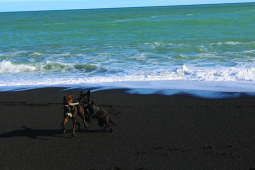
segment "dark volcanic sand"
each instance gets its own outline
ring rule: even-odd
[[[255,98],[243,97],[232,99],[205,99],[197,98],[186,95],[165,96],[161,95],[136,95],[124,93],[126,90],[110,90],[91,92],[91,97],[94,102],[106,110],[117,126],[113,128],[114,133],[102,132],[94,119],[87,129],[82,126],[81,132],[76,131],[76,138],[71,140],[72,120],[67,120],[67,133],[62,133],[61,126],[63,111],[62,101],[64,94],[72,94],[78,98],[79,90],[59,91],[64,88],[44,88],[17,92],[0,92],[0,99],[1,113],[0,124],[0,169],[87,169],[96,169],[100,170],[109,169],[148,169],[152,170],[165,169],[251,169],[255,167]],[[80,118],[77,119],[82,122]]]

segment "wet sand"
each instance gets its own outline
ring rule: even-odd
[[[62,101],[64,94],[72,94],[77,98],[81,90],[66,90],[62,88],[43,88],[17,92],[0,92],[0,99],[1,113],[0,124],[0,169],[84,169],[88,170],[95,169],[101,170],[110,169],[121,169],[125,170],[146,169],[154,170],[165,169],[255,169],[255,98],[243,96],[238,98],[228,99],[208,99],[198,98],[187,95],[166,96],[157,94],[149,95],[127,94],[124,89],[120,89],[91,92],[91,99],[98,105],[107,111],[111,118],[118,126],[112,127],[114,132],[102,132],[95,119],[91,124],[88,123],[89,128],[82,127],[80,132],[76,130],[75,139],[71,140],[72,121],[68,120],[66,127],[68,132],[62,133],[61,124],[63,116],[63,106]],[[78,117],[79,123],[83,122]]]

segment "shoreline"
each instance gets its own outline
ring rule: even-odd
[[[79,169],[128,169],[188,169],[246,169],[255,168],[255,137],[254,133],[255,125],[255,97],[245,96],[234,98],[212,99],[200,98],[185,94],[168,95],[152,94],[143,95],[137,94],[130,94],[124,89],[115,89],[95,91],[91,91],[91,99],[98,105],[107,111],[112,120],[118,125],[113,128],[114,133],[101,132],[101,128],[97,125],[97,121],[93,120],[88,129],[81,126],[81,132],[76,131],[75,139],[71,141],[72,121],[68,120],[66,126],[67,132],[63,133],[60,126],[63,114],[62,101],[64,94],[73,94],[76,99],[82,89],[68,89],[60,87],[54,87],[12,92],[0,92],[1,117],[0,122],[1,126],[0,135],[0,169],[68,169],[72,168]],[[88,91],[84,88],[83,92]]]
[[[0,92],[13,92],[31,90],[35,89],[52,88],[62,88],[66,90],[70,90],[91,89],[94,91],[99,91],[119,89],[126,89],[127,93],[134,94],[142,94],[140,95],[149,94],[156,94],[169,96],[181,94],[191,95],[195,97],[215,99],[226,98],[234,98],[242,96],[248,96],[255,97],[255,82],[251,81],[197,81],[175,80],[158,80],[156,81],[130,81],[110,82],[98,83],[76,84],[68,84],[46,85],[30,85],[8,86],[0,86]]]

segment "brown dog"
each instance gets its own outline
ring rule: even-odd
[[[77,123],[79,129],[80,131],[80,124],[77,120],[77,116],[79,115],[83,120],[84,126],[87,127],[88,127],[85,120],[84,110],[82,106],[78,103],[74,103],[74,96],[72,95],[65,95],[63,100],[64,106],[64,116],[61,126],[62,124],[62,129],[64,132],[64,134],[66,130],[65,125],[66,121],[67,123],[68,118],[72,119],[73,121],[73,131],[71,137],[73,140],[75,136],[75,127]]]
[[[107,112],[98,106],[92,101],[90,101],[88,105],[88,109],[90,113],[91,115],[92,113],[92,117],[90,118],[94,119],[94,118],[98,119],[98,124],[100,127],[104,127],[103,131],[104,130],[105,130],[107,126],[110,130],[110,132],[113,132],[111,126],[110,128],[110,124],[112,124],[116,126],[116,125],[107,114]]]

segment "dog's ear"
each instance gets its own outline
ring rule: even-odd
[[[88,90],[87,93],[88,96],[90,96],[90,90]]]
[[[67,96],[68,95],[64,95],[63,100],[64,103],[65,101],[65,100]]]

